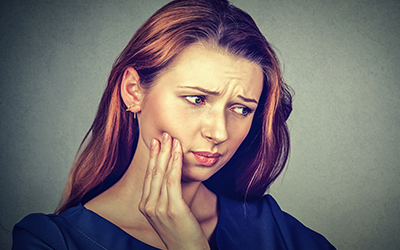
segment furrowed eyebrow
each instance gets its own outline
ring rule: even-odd
[[[238,97],[242,99],[243,101],[248,102],[252,102],[256,104],[258,104],[258,103],[255,99],[247,98],[244,97],[240,95]]]
[[[190,86],[179,86],[179,88],[186,88],[195,89],[207,94],[219,96],[217,95],[220,95],[220,93],[216,91],[211,91],[200,87]]]
[[[185,88],[194,89],[202,92],[206,94],[215,95],[217,96],[221,94],[220,93],[216,91],[211,91],[200,87],[192,86],[179,86],[179,88]],[[257,104],[259,103],[255,100],[256,99],[248,98],[244,97],[240,95],[238,95],[239,98],[246,102],[251,102]]]

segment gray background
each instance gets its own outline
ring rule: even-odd
[[[295,89],[294,110],[289,120],[292,139],[292,152],[287,170],[270,189],[280,206],[308,226],[324,235],[339,249],[400,249],[400,156],[399,144],[400,138],[400,83],[400,1],[389,0],[363,1],[352,0],[328,1],[304,0],[236,0],[232,2],[251,14],[267,38],[276,48],[284,69],[285,80]],[[11,231],[14,224],[28,214],[35,212],[51,213],[57,205],[78,146],[91,123],[113,61],[139,26],[156,10],[168,1],[124,1],[92,0],[82,1],[40,0],[34,1],[2,0],[0,8],[0,113],[1,117],[0,130],[0,223],[0,249],[11,248]]]

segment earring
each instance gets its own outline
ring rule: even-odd
[[[130,111],[131,107],[134,107],[136,105],[132,104],[128,106],[126,110],[126,111]]]
[[[134,107],[135,105],[136,104],[131,104],[131,106],[130,104],[126,110],[127,112],[130,111],[131,107]],[[137,117],[136,113],[131,111],[133,114],[133,118],[136,119]]]

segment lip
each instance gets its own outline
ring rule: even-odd
[[[219,153],[215,153],[204,151],[192,151],[193,154],[196,160],[202,165],[207,166],[211,166],[217,163],[221,156],[221,154]]]

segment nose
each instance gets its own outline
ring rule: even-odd
[[[205,117],[205,120],[203,124],[202,133],[203,137],[207,139],[209,141],[215,144],[220,144],[224,142],[228,139],[227,122],[225,112],[221,111],[217,111],[216,110],[212,111],[211,111],[207,117]]]

